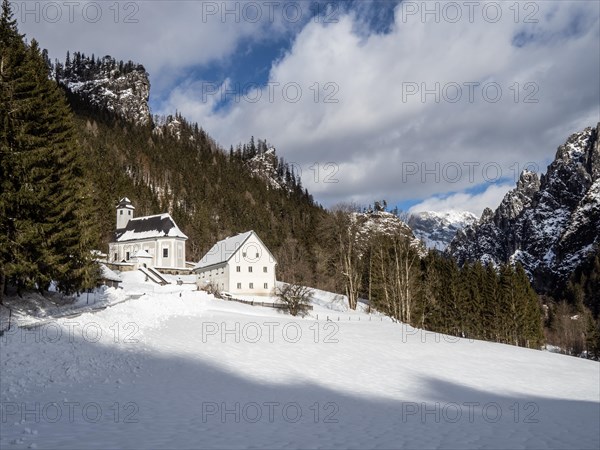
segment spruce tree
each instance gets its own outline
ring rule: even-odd
[[[519,263],[515,268],[515,274],[514,276],[518,291],[518,334],[519,345],[531,348],[540,348],[543,344],[544,340],[542,320],[542,312],[537,294],[533,289],[523,268]]]
[[[2,247],[0,266],[3,275],[20,290],[27,288],[47,289],[52,279],[67,293],[91,286],[96,278],[95,268],[91,261],[90,247],[96,238],[93,224],[92,203],[89,188],[83,177],[83,166],[73,126],[73,118],[63,93],[49,77],[46,63],[35,40],[28,47],[23,41],[11,19],[10,8],[4,0],[2,19],[3,57],[6,51],[8,64],[2,66],[2,150],[0,164],[2,187],[0,194]]]
[[[7,269],[6,265],[11,259],[11,252],[15,250],[14,227],[11,218],[11,202],[14,202],[16,196],[15,188],[11,180],[11,157],[14,150],[16,137],[15,126],[12,115],[15,110],[16,88],[16,83],[24,77],[23,71],[19,70],[25,58],[25,50],[22,44],[22,37],[18,32],[8,0],[3,0],[0,21],[0,303],[4,294]]]
[[[500,340],[500,335],[499,316],[500,312],[499,301],[499,289],[498,278],[494,265],[488,264],[485,269],[485,275],[482,290],[483,296],[482,326],[484,334],[482,339],[499,342]]]
[[[516,283],[514,270],[510,264],[503,264],[500,269],[499,276],[499,288],[497,320],[500,342],[509,344],[518,345],[519,309],[519,296],[517,283]]]

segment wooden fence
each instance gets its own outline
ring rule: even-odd
[[[238,298],[222,296],[221,300],[232,301],[240,303],[248,304],[252,306],[257,306],[268,307],[278,309],[288,309],[287,305],[283,303],[265,302],[256,301],[239,299]],[[307,305],[306,308],[308,310],[313,310],[313,305]]]

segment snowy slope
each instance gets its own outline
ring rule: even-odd
[[[556,354],[496,344],[464,340],[419,331],[364,312],[347,312],[341,298],[317,290],[312,317],[297,320],[274,310],[218,300],[187,285],[161,287],[144,283],[138,274],[122,274],[127,292],[148,294],[97,313],[58,321],[36,330],[16,330],[2,337],[0,349],[2,424],[0,448],[372,448],[598,448],[600,441],[598,426],[600,406],[599,363]]]

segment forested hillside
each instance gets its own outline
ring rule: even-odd
[[[107,114],[103,116],[79,103],[74,101],[82,150],[86,156],[87,174],[93,185],[98,208],[95,214],[103,232],[98,246],[106,248],[115,226],[115,206],[120,197],[127,196],[134,201],[137,215],[155,214],[166,211],[170,212],[180,227],[189,236],[187,256],[190,261],[197,261],[217,240],[253,228],[272,250],[284,272],[294,268],[286,267],[287,254],[300,253],[309,273],[304,275],[309,282],[317,282],[314,264],[320,244],[314,233],[325,212],[302,187],[285,163],[278,161],[286,189],[275,189],[249,170],[249,161],[258,154],[267,151],[266,142],[260,141],[255,145],[253,139],[237,151],[225,152],[199,126],[188,124],[182,117],[170,118],[160,127],[138,126]],[[176,122],[176,131],[171,127]]]

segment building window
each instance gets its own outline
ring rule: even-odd
[[[129,209],[128,214],[129,215],[131,215],[131,211]]]
[[[168,256],[168,248],[163,248],[163,258],[167,258]]]
[[[264,283],[264,289],[268,289],[268,283]]]
[[[268,269],[265,265],[263,268],[263,272],[266,273],[268,272]]]
[[[253,283],[249,283],[249,288],[251,289],[255,288],[254,287]]]
[[[126,260],[129,260],[130,254],[130,252],[126,252]]]
[[[118,259],[118,254],[116,253],[114,253],[114,261],[117,261]]]
[[[236,272],[241,272],[241,266],[236,266]]]
[[[247,252],[243,252],[242,255],[244,258],[245,258],[247,254],[245,253]]]
[[[120,210],[120,215],[123,215],[123,210]]]
[[[260,256],[259,253],[256,253],[256,258],[257,260]]]
[[[241,289],[242,287],[242,283],[237,283],[237,289]]]
[[[249,273],[252,273],[253,270],[251,269],[253,269],[252,266],[249,266],[248,269]]]

